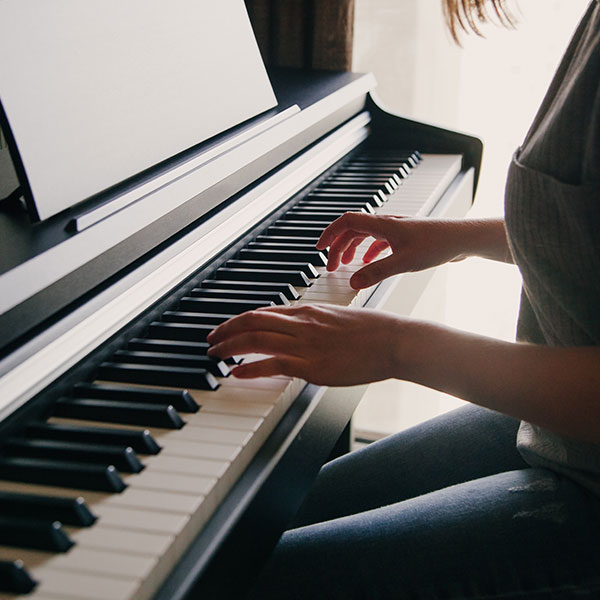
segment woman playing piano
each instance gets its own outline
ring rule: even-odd
[[[235,368],[235,376],[295,375],[318,384],[342,386],[395,378],[416,382],[468,400],[471,404],[357,451],[324,466],[293,527],[282,538],[256,591],[256,598],[591,598],[600,595],[600,192],[600,3],[593,0],[577,29],[532,126],[510,165],[505,200],[505,220],[437,221],[348,213],[324,230],[318,248],[329,247],[328,270],[352,261],[357,246],[370,236],[374,239],[350,285],[364,289],[396,273],[419,270],[473,255],[516,264],[524,276],[517,342],[504,342],[382,312],[322,306],[280,307],[246,313],[218,327],[210,338],[216,357],[257,351],[273,357]],[[493,13],[505,24],[513,21],[502,0],[443,0],[446,17],[454,38],[461,27],[475,29]],[[387,249],[390,255],[376,260]]]

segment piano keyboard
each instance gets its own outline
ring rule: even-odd
[[[98,367],[96,381],[77,384],[69,395],[57,400],[47,421],[29,424],[20,437],[4,441],[0,460],[0,599],[29,597],[41,600],[144,600],[152,597],[305,385],[301,380],[279,377],[241,381],[229,376],[229,364],[206,357],[206,336],[219,322],[247,310],[275,304],[325,302],[340,305],[363,305],[372,290],[353,291],[348,283],[368,244],[359,249],[353,263],[327,274],[325,255],[313,247],[324,227],[348,209],[380,214],[427,215],[461,168],[461,156],[364,150],[348,159],[237,254],[180,299],[176,310],[165,311],[161,319],[150,324],[145,336],[134,338]]]

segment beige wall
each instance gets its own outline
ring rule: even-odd
[[[377,92],[384,104],[395,112],[424,121],[450,125],[456,122],[458,113],[458,82],[460,67],[460,51],[451,41],[443,25],[440,0],[356,0],[353,71],[373,71],[378,82]]]
[[[353,58],[353,71],[372,71],[378,82],[377,93],[384,107],[407,117],[452,128],[458,119],[458,96],[461,52],[451,41],[443,25],[440,0],[356,0]],[[355,434],[367,437],[390,433],[435,415],[447,408],[448,398],[437,392],[414,384],[393,380],[370,385],[353,419]],[[442,268],[429,284],[410,316],[444,321],[446,286],[446,270]],[[383,309],[406,315],[407,286],[411,285],[410,278],[420,275],[409,275],[396,290]]]

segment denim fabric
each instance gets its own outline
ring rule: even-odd
[[[600,598],[600,499],[569,479],[546,469],[528,467],[514,446],[519,422],[485,409],[467,406],[385,439],[325,465],[297,517],[294,528],[284,534],[251,597],[257,599],[415,599],[502,598],[509,599]]]

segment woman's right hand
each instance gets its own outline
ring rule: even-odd
[[[327,271],[335,271],[341,263],[348,264],[353,260],[358,246],[368,237],[375,238],[363,257],[363,261],[368,264],[357,271],[350,280],[350,284],[355,290],[369,287],[388,277],[403,272],[417,271],[440,265],[463,257],[461,227],[461,221],[425,219],[349,212],[340,217],[329,225],[323,232],[316,246],[321,250],[329,246]],[[378,260],[374,260],[387,249],[391,249],[391,254]]]

